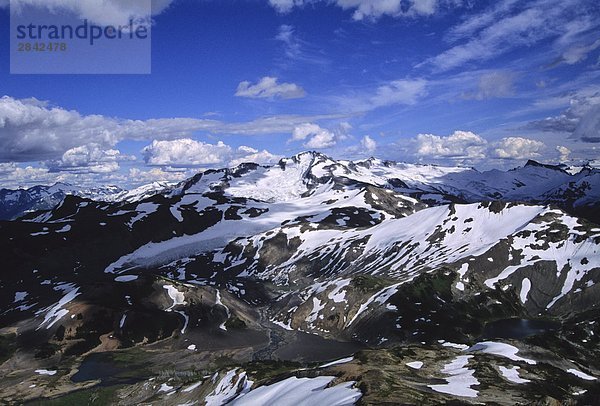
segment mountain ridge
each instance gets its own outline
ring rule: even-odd
[[[29,213],[14,221],[0,221],[0,246],[5,254],[0,303],[0,331],[14,352],[1,367],[3,401],[52,397],[33,369],[57,371],[55,381],[67,394],[81,388],[76,373],[99,357],[134,357],[155,373],[167,362],[192,373],[197,382],[140,375],[140,367],[118,365],[137,377],[126,387],[139,401],[188,402],[205,399],[225,388],[237,399],[250,376],[250,388],[284,381],[291,376],[320,376],[331,368],[346,381],[359,381],[363,402],[434,403],[471,399],[438,390],[444,381],[443,368],[458,357],[467,357],[466,368],[481,386],[472,385],[473,403],[490,402],[539,401],[548,395],[566,402],[575,399],[574,391],[600,393],[594,383],[569,373],[569,369],[591,377],[600,375],[600,316],[600,227],[550,203],[507,201],[499,199],[470,202],[463,195],[470,185],[478,188],[467,196],[487,196],[501,189],[507,197],[526,195],[522,190],[539,192],[540,178],[553,186],[574,175],[533,164],[499,182],[496,172],[494,191],[471,169],[392,164],[374,159],[367,164],[337,161],[321,154],[299,154],[270,167],[251,164],[200,173],[189,179],[133,201],[96,200],[69,195],[51,209]],[[516,319],[549,326],[530,336],[486,337],[494,325]],[[518,367],[530,382],[525,388],[505,379],[501,369]],[[591,184],[575,197],[597,203],[589,173],[576,179]],[[18,381],[41,386],[27,394],[19,390]],[[526,357],[505,359],[498,356],[498,348]],[[336,358],[353,359],[321,369],[317,366]],[[170,399],[159,387],[179,385]],[[390,381],[397,394],[381,397]],[[405,364],[423,362],[423,373]],[[575,189],[568,184],[556,196]],[[455,183],[435,183],[440,177]],[[559,389],[547,389],[548,379]],[[201,381],[193,390],[183,389]]]

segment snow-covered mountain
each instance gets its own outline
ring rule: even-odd
[[[600,227],[591,221],[598,206],[598,171],[587,167],[573,174],[561,168],[534,163],[506,172],[395,163],[371,159],[357,162],[337,161],[318,153],[303,153],[267,167],[247,163],[231,169],[208,170],[176,185],[159,185],[104,200],[68,195],[51,209],[29,213],[17,221],[0,221],[0,245],[5,256],[1,282],[0,325],[6,362],[0,368],[3,402],[53,397],[58,386],[63,394],[79,390],[91,379],[100,379],[124,404],[159,403],[251,404],[256,399],[277,399],[284,391],[293,399],[312,399],[329,404],[351,404],[359,399],[365,404],[528,403],[545,400],[593,402],[600,392],[596,379],[600,374]],[[183,375],[159,375],[167,366]],[[103,373],[103,368],[122,376],[122,381]]]
[[[78,188],[72,185],[63,183],[57,183],[51,186],[38,185],[27,189],[0,189],[0,220],[10,220],[18,218],[27,213],[43,210],[49,210],[61,203],[66,196],[77,196],[98,201],[138,201],[166,190],[174,186],[173,182],[154,182],[128,191],[113,185],[89,188]]]
[[[282,201],[296,198],[309,190],[311,184],[322,179],[336,178],[386,188],[420,200],[430,205],[445,204],[452,202],[468,203],[486,201],[518,201],[539,204],[553,204],[571,213],[600,222],[598,203],[600,199],[600,170],[591,163],[580,167],[554,166],[530,161],[524,166],[507,171],[493,170],[480,172],[472,168],[400,163],[375,159],[356,161],[337,161],[318,153],[308,152],[281,161],[278,166],[266,167],[250,164],[244,164],[229,171],[234,174],[244,170],[248,172],[241,183],[227,186],[230,194],[268,201]],[[160,193],[165,193],[183,187],[188,181],[178,185],[172,182],[155,182],[130,190],[124,190],[114,185],[92,189],[79,189],[67,184],[59,183],[49,187],[37,186],[27,189],[12,190],[0,189],[0,219],[12,219],[36,210],[47,210],[59,204],[66,195],[74,195],[99,201],[126,202],[136,202]],[[290,163],[298,161],[300,165],[292,167],[295,172],[291,174]]]

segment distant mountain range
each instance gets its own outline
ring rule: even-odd
[[[317,179],[323,176],[337,177],[391,189],[434,205],[452,202],[462,203],[486,201],[517,201],[540,204],[554,204],[571,213],[600,222],[600,211],[596,210],[600,201],[600,169],[587,165],[579,167],[569,167],[565,165],[547,165],[530,160],[522,167],[507,171],[495,170],[480,172],[473,168],[410,164],[379,160],[374,158],[358,161],[337,161],[318,153],[305,153],[315,158],[315,168],[306,175]],[[37,186],[26,189],[0,189],[0,219],[14,219],[30,212],[50,209],[58,205],[68,194],[98,201],[133,202],[177,188],[177,184],[168,182],[154,182],[131,190],[125,190],[117,186],[107,186],[81,189],[65,183],[58,183],[52,186]],[[285,199],[288,192],[290,198],[296,197],[296,191],[284,188],[276,191]],[[249,195],[258,193],[252,190]]]
[[[98,201],[134,201],[143,199],[173,186],[173,184],[168,182],[155,182],[132,190],[125,190],[117,186],[102,186],[94,188],[78,188],[72,185],[64,183],[57,183],[51,186],[38,185],[27,189],[0,189],[0,219],[5,220],[10,220],[15,219],[27,213],[34,212],[40,210],[49,210],[61,203],[66,196],[77,196]]]
[[[600,217],[600,171],[591,167],[573,168],[544,165],[532,161],[515,170],[479,172],[474,169],[398,163],[378,160],[338,161],[318,153],[302,153],[270,166],[244,164],[231,169],[207,170],[177,185],[155,184],[135,191],[109,190],[90,195],[60,187],[7,192],[3,196],[19,193],[49,202],[41,211],[31,205],[12,215],[17,221],[0,221],[0,245],[3,255],[0,304],[1,353],[0,401],[16,403],[61,397],[66,401],[97,394],[91,382],[97,379],[115,404],[254,404],[284,391],[294,398],[320,399],[327,404],[404,404],[540,404],[558,402],[594,404],[600,394]]]

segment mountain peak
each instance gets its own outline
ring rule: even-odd
[[[548,169],[553,170],[564,172],[564,165],[560,165],[544,164],[531,159],[529,159],[524,166],[525,167],[539,167]]]

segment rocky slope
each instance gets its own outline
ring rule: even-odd
[[[39,401],[88,402],[94,398],[110,403],[163,402],[169,404],[251,404],[260,398],[275,403],[281,394],[331,404],[437,404],[446,402],[511,404],[552,401],[594,403],[600,394],[599,308],[600,288],[600,226],[575,214],[583,207],[597,207],[598,173],[587,167],[573,175],[560,168],[531,163],[506,175],[464,169],[398,164],[373,160],[358,162],[336,161],[317,153],[303,153],[269,168],[248,163],[232,169],[208,170],[180,184],[140,198],[100,201],[69,195],[51,209],[28,214],[17,221],[0,221],[0,246],[5,254],[1,282],[0,312],[1,400],[7,402]]]

